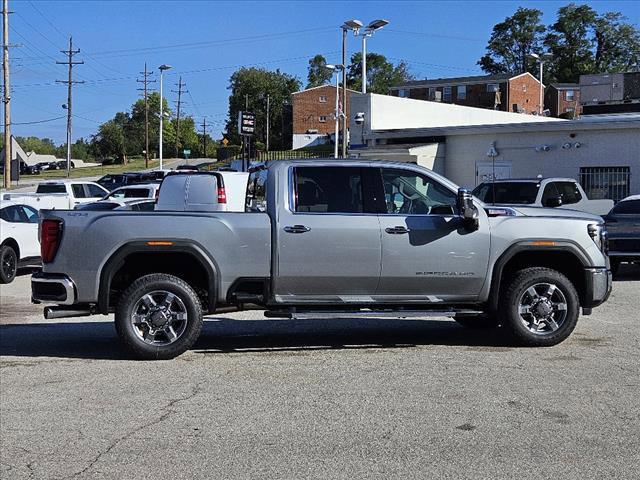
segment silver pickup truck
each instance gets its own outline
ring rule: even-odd
[[[116,329],[125,347],[138,358],[163,359],[175,357],[191,347],[199,335],[204,315],[248,308],[264,308],[266,316],[284,318],[378,316],[408,317],[450,316],[466,327],[503,327],[517,343],[530,346],[551,346],[565,340],[575,328],[581,308],[585,315],[608,298],[611,286],[605,227],[599,217],[575,211],[550,212],[545,208],[488,206],[439,175],[412,164],[354,160],[330,161],[293,160],[276,162],[251,172],[246,197],[246,212],[141,212],[45,211],[40,224],[43,272],[32,277],[32,301],[58,304],[45,308],[45,319],[115,312]]]

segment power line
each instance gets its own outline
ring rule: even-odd
[[[46,123],[58,120],[65,118],[66,115],[63,115],[58,117],[42,120],[33,121],[25,122],[11,122],[10,124],[11,126],[16,125],[28,125]],[[6,125],[2,124],[1,126],[2,128]]]
[[[66,40],[67,36],[67,35],[61,32],[54,23],[50,21],[48,17],[41,12],[35,5],[32,1],[27,1],[30,5],[41,17],[45,19],[45,20],[54,30],[60,34],[60,36]]]

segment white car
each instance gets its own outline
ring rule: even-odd
[[[0,201],[0,283],[11,283],[15,277],[19,267],[40,265],[40,246],[38,238],[38,224],[39,216],[38,211],[31,206],[12,202]]]
[[[155,199],[160,186],[159,182],[149,184],[139,184],[120,187],[115,189],[99,201],[104,201],[117,202],[121,203],[125,201]]]

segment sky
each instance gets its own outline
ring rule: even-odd
[[[493,26],[522,6],[543,10],[545,24],[553,23],[557,9],[570,1],[451,1],[447,2],[415,1],[356,2],[314,1],[211,2],[207,1],[78,1],[10,0],[10,44],[21,45],[10,49],[13,135],[48,137],[60,145],[66,138],[66,111],[61,108],[66,101],[66,86],[54,81],[67,79],[67,67],[54,62],[67,58],[59,51],[68,49],[69,35],[73,35],[74,49],[81,49],[73,60],[83,60],[85,64],[74,67],[74,79],[87,82],[73,87],[73,139],[94,135],[99,125],[119,111],[127,111],[140,95],[138,82],[146,62],[155,82],[150,87],[158,88],[158,65],[165,64],[173,66],[164,75],[164,96],[174,104],[179,76],[186,85],[183,110],[199,124],[207,117],[208,132],[215,138],[221,139],[227,112],[229,76],[240,66],[254,66],[280,70],[296,76],[305,84],[309,58],[318,53],[324,54],[329,63],[340,63],[341,39],[340,24],[352,17],[366,23],[381,17],[391,23],[367,42],[367,51],[383,54],[393,62],[405,60],[415,78],[437,78],[482,74],[476,63],[483,54]],[[640,26],[640,1],[590,1],[590,5],[599,12],[620,11],[632,22]],[[349,36],[348,55],[360,50],[360,40]]]

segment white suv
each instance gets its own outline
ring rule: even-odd
[[[0,283],[11,283],[16,275],[18,267],[34,265],[40,265],[40,245],[38,239],[38,222],[39,218],[38,211],[28,205],[2,201],[0,205]]]

